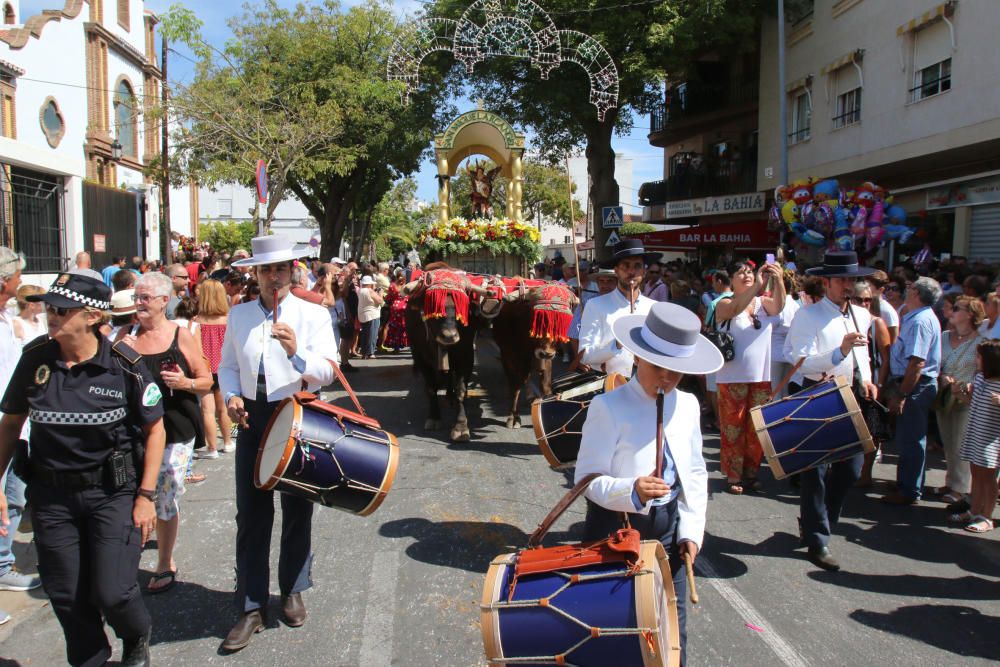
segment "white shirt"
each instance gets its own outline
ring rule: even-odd
[[[788,330],[795,315],[801,307],[798,301],[786,294],[786,299],[784,307],[777,317],[772,327],[771,342],[771,359],[772,363],[780,362],[785,363],[785,356],[783,350],[784,343]],[[774,380],[777,378],[770,378]]]
[[[0,388],[5,392],[21,354],[22,343],[15,337],[13,329],[13,318],[9,310],[0,307]]]
[[[621,291],[617,288],[610,293],[593,297],[587,302],[581,318],[580,349],[583,353],[582,363],[594,367],[599,367],[604,364],[606,374],[617,373],[631,378],[634,358],[631,352],[619,347],[612,331],[612,325],[620,317],[630,315],[629,301]],[[652,306],[656,302],[640,294],[635,301],[635,314],[646,315]]]
[[[779,319],[768,314],[760,298],[755,296],[752,311],[760,323],[760,328],[755,328],[752,319],[745,309],[730,320],[730,324],[726,326],[716,317],[716,329],[729,333],[733,336],[735,356],[733,360],[726,362],[716,375],[716,383],[721,384],[771,382],[771,338],[773,325]]]
[[[652,500],[637,512],[632,497],[636,477],[654,474],[656,459],[656,414],[655,399],[646,394],[636,378],[632,378],[625,386],[594,398],[589,407],[576,466],[575,482],[592,473],[601,474],[588,487],[586,495],[590,500],[612,511],[649,514]],[[679,519],[678,540],[689,540],[701,546],[704,534],[707,505],[707,471],[702,454],[702,438],[699,421],[700,411],[698,400],[691,394],[675,390],[664,396],[663,426],[665,447],[673,460],[680,487],[678,502]]]
[[[818,381],[824,372],[829,376],[842,375],[850,381],[853,377],[854,361],[856,357],[862,379],[871,382],[870,364],[867,346],[856,347],[845,358],[839,350],[846,333],[858,331],[867,335],[871,324],[870,311],[858,306],[850,306],[857,323],[857,330],[850,315],[845,316],[838,306],[825,297],[818,302],[800,309],[796,314],[786,338],[784,352],[786,360],[795,364],[799,358],[806,357],[799,374],[803,377]]]
[[[339,355],[327,308],[309,303],[289,294],[280,303],[278,310],[278,321],[289,324],[296,334],[297,355],[305,363],[303,372],[298,372],[278,341],[271,337],[272,317],[255,300],[232,307],[229,314],[218,374],[221,392],[226,403],[233,394],[252,399],[256,397],[259,369],[263,358],[268,402],[282,400],[301,390],[302,380],[306,381],[308,390],[314,392],[332,382],[334,374],[330,363],[339,363]]]
[[[891,304],[883,298],[880,297],[880,315],[888,328],[896,327],[898,332],[898,328],[900,324],[900,318],[898,313],[895,308],[893,308]]]

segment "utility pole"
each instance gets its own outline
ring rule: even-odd
[[[168,119],[169,115],[168,107],[169,93],[167,78],[168,56],[168,43],[165,36],[161,36],[161,70],[162,76],[161,87],[161,97],[163,112],[161,120],[161,150],[162,172],[161,207],[160,226],[160,248],[161,260],[165,263],[173,263],[171,249],[170,202],[169,139]]]
[[[778,0],[777,7],[778,71],[779,125],[781,154],[780,159],[780,184],[787,184],[789,175],[788,158],[787,98],[785,89],[786,71],[786,39],[785,4],[784,0]]]

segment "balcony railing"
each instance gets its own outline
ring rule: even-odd
[[[666,130],[673,123],[747,104],[754,103],[758,100],[758,76],[751,76],[732,84],[690,82],[672,87],[667,91],[665,103],[654,110],[651,116],[651,128],[653,134]]]
[[[659,205],[667,202],[694,198],[752,192],[756,191],[757,164],[755,159],[746,161],[735,161],[708,166],[705,170],[694,169],[674,174],[665,180],[643,183],[639,190],[639,203],[644,206]]]

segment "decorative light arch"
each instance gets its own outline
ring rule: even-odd
[[[490,57],[505,56],[529,59],[544,81],[552,71],[564,62],[574,62],[586,71],[590,80],[590,102],[596,107],[599,120],[603,122],[606,111],[618,105],[619,83],[617,68],[603,45],[591,36],[575,31],[559,30],[545,11],[531,0],[476,0],[457,21],[439,18],[426,18],[415,22],[398,37],[390,53],[387,65],[387,79],[405,82],[406,88],[402,95],[404,103],[419,83],[419,68],[425,56],[438,51],[449,51],[471,74],[476,64]]]

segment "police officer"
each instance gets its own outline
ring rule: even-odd
[[[122,665],[149,665],[150,618],[136,582],[141,549],[155,522],[154,492],[165,440],[160,392],[134,350],[119,342],[114,346],[97,332],[103,311],[109,310],[111,291],[94,271],[60,274],[47,293],[27,298],[46,303],[49,335],[26,345],[0,406],[0,470],[11,460],[24,420],[31,419],[30,458],[19,451],[17,461],[25,473],[43,585],[65,634],[68,662],[73,665],[102,665],[112,656],[103,625],[104,618],[123,642]],[[0,494],[0,535],[7,531],[7,501]]]

